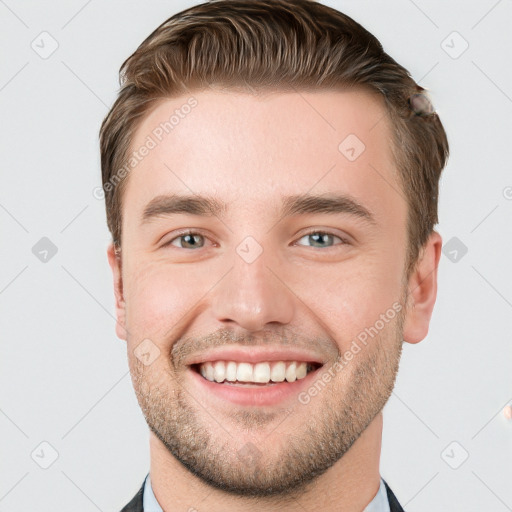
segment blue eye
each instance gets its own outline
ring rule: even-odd
[[[318,245],[313,245],[313,247],[332,247],[332,245],[326,246],[325,244],[334,239],[340,240],[341,244],[336,244],[339,245],[347,244],[348,242],[340,237],[335,235],[331,233],[320,231],[312,231],[304,235],[300,240],[306,238],[314,244],[320,244]]]

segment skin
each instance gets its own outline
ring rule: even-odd
[[[391,129],[379,98],[362,91],[275,92],[257,95],[231,90],[211,89],[192,93],[199,104],[130,172],[123,197],[121,254],[109,246],[108,255],[114,278],[118,337],[126,340],[133,385],[150,429],[151,479],[155,495],[164,510],[266,511],[311,510],[361,511],[378,493],[383,407],[393,390],[403,342],[417,343],[426,337],[437,291],[437,272],[442,240],[435,230],[422,250],[416,268],[407,281],[404,276],[407,241],[406,228],[407,209],[389,147]],[[208,347],[228,344],[279,346],[287,342],[314,350],[326,364],[318,372],[327,372],[337,360],[347,362],[323,390],[304,405],[294,396],[274,406],[241,406],[201,391],[185,362]],[[347,193],[374,214],[374,225],[347,213],[298,215],[283,219],[279,214],[283,195]],[[144,223],[140,220],[147,204],[158,195],[175,194],[208,194],[229,205],[223,216],[204,217],[190,214],[160,215]],[[164,100],[144,118],[132,142],[132,150],[141,146],[149,133],[187,101],[188,96]],[[358,335],[398,303],[404,306],[349,362],[344,355]],[[356,134],[366,148],[355,161],[349,161],[337,148],[348,134]],[[247,236],[253,237],[264,251],[250,264],[235,250]],[[147,366],[136,357],[136,349],[146,338],[156,359]],[[176,238],[183,227],[205,236]],[[309,228],[335,237],[306,237]]]

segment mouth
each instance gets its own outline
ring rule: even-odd
[[[316,362],[296,361],[273,361],[253,363],[247,362],[217,360],[219,361],[209,361],[191,365],[192,370],[199,374],[208,381],[226,385],[247,387],[252,386],[256,387],[271,386],[280,383],[292,383],[298,380],[302,380],[310,373],[318,369],[322,365]]]
[[[289,402],[297,399],[300,392],[312,384],[325,364],[314,361],[288,360],[251,362],[222,359],[195,363],[189,366],[191,379],[198,392],[198,396],[204,397],[210,406],[212,402],[224,406],[228,404],[239,406],[274,406]]]

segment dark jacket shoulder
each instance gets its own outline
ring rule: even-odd
[[[404,510],[398,501],[396,497],[385,480],[383,478],[386,489],[389,503],[390,507],[390,512],[405,512]]]
[[[133,498],[120,512],[143,512],[143,495],[145,480],[144,480],[141,487],[137,493]]]

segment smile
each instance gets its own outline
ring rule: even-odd
[[[296,361],[288,360],[260,361],[252,363],[246,361],[222,359],[196,363],[189,366],[189,374],[193,388],[197,390],[197,396],[202,398],[210,405],[217,404],[222,407],[228,404],[235,406],[259,407],[266,406],[280,406],[296,402],[301,391],[312,385],[324,365],[316,361]]]
[[[285,382],[291,383],[305,378],[308,373],[314,370],[319,366],[317,363],[301,361],[278,361],[260,362],[253,364],[248,362],[230,361],[209,361],[204,363],[196,365],[196,370],[206,379],[211,382],[239,385],[255,384],[264,385]]]

